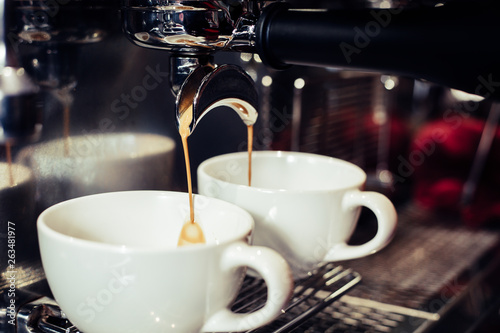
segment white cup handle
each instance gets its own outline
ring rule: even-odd
[[[362,191],[357,190],[347,192],[344,197],[342,203],[342,209],[347,210],[357,209],[362,205],[373,211],[376,217],[378,225],[378,229],[376,235],[371,240],[364,244],[353,246],[343,243],[336,244],[329,250],[323,261],[338,261],[354,259],[366,256],[372,254],[385,247],[392,239],[395,233],[397,222],[397,213],[391,201],[385,196],[376,192]]]
[[[222,269],[230,271],[241,266],[246,266],[253,269],[261,275],[265,282],[268,290],[266,303],[263,308],[251,313],[235,313],[227,308],[221,309],[210,317],[203,326],[202,332],[217,332],[244,331],[254,329],[267,324],[277,317],[282,311],[289,300],[293,289],[293,279],[288,265],[284,259],[275,251],[265,247],[255,246],[251,246],[243,242],[239,242],[228,247],[225,251],[222,257],[221,264]]]

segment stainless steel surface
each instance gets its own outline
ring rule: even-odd
[[[176,96],[180,91],[183,84],[191,73],[198,68],[205,66],[214,66],[213,61],[213,56],[188,57],[182,56],[174,56],[174,55],[170,57],[170,82],[172,93]]]
[[[481,260],[485,257],[489,260],[493,260],[496,248],[500,243],[500,233],[486,230],[473,230],[459,225],[454,218],[429,213],[412,204],[399,208],[399,221],[401,226],[397,231],[394,240],[386,249],[375,255],[358,260],[342,263],[356,270],[365,276],[363,286],[357,289],[352,295],[384,303],[390,303],[398,306],[435,312],[441,309],[445,304],[428,304],[431,300],[445,288],[452,293],[458,291],[460,287],[459,280],[461,275],[480,267]]]
[[[191,1],[178,0],[163,2],[158,2],[146,0],[124,0],[122,7],[124,30],[128,38],[137,45],[149,48],[155,48],[192,56],[209,53],[218,50],[226,50],[230,49],[240,51],[248,50],[254,44],[254,27],[263,4],[271,1],[250,1],[246,0],[230,1],[203,1],[199,0]]]
[[[399,209],[399,227],[393,242],[384,250],[370,257],[341,263],[359,272],[363,277],[363,284],[354,290],[338,304],[339,310],[332,310],[344,314],[340,317],[343,327],[355,327],[354,332],[363,331],[362,327],[372,327],[380,324],[382,319],[392,316],[400,317],[399,324],[390,329],[380,330],[394,332],[430,332],[439,322],[446,323],[436,332],[464,332],[468,330],[472,322],[479,319],[477,311],[481,312],[499,297],[499,285],[495,283],[500,271],[500,232],[494,231],[469,229],[458,224],[456,218],[429,213],[415,205],[409,204]],[[476,308],[470,308],[463,313],[459,327],[453,321],[458,320],[450,314],[458,309],[465,308],[468,303],[475,304]],[[348,311],[347,308],[354,309],[355,313]],[[369,326],[370,319],[375,320]]]
[[[255,25],[264,1],[249,1],[245,0],[233,1],[189,1],[177,0],[164,3],[158,3],[147,0],[124,0],[122,5],[123,25],[124,32],[133,43],[148,48],[166,50],[174,54],[171,60],[171,69],[170,78],[173,93],[178,94],[179,88],[193,70],[201,66],[212,66],[211,53],[220,50],[249,51],[254,45]],[[192,80],[189,84],[193,84]]]
[[[272,114],[268,116],[269,122],[268,127],[274,129],[272,139],[271,149],[291,150],[293,140],[298,150],[308,152],[331,156],[350,161],[371,172],[376,170],[379,159],[378,149],[387,149],[379,139],[379,133],[382,127],[375,121],[377,117],[376,112],[379,96],[387,91],[380,92],[380,75],[369,73],[348,73],[336,70],[293,68],[287,71],[271,73],[272,81],[269,104],[273,106]],[[300,100],[292,101],[295,89],[292,84],[295,80],[303,80],[304,84],[300,91]],[[295,129],[292,123],[298,117],[300,122]],[[261,113],[262,119],[266,117]],[[297,114],[293,115],[292,110]]]
[[[40,140],[43,121],[43,109],[40,87],[52,90],[56,97],[65,94],[63,102],[72,101],[72,96],[66,97],[74,87],[76,78],[74,67],[79,55],[81,45],[101,41],[108,32],[108,23],[114,19],[109,16],[104,22],[101,15],[109,13],[108,8],[113,1],[74,1],[63,5],[42,0],[41,1],[2,1],[0,5],[2,9],[0,37],[2,41],[0,48],[0,89],[2,93],[0,121],[0,143],[10,140],[15,144]]]
[[[12,46],[10,42],[11,37],[9,31],[12,14],[12,7],[8,1],[0,1],[0,144],[5,143],[9,140],[9,144],[16,143],[22,141],[38,139],[40,135],[41,127],[39,112],[40,111],[36,104],[36,98],[39,89],[31,80],[23,68],[15,65],[12,59]]]
[[[263,2],[242,0],[230,2],[222,1],[169,1],[165,3],[156,3],[140,0],[124,0],[122,8],[124,32],[134,44],[148,48],[166,50],[174,54],[170,61],[170,78],[172,90],[176,96],[177,122],[182,114],[192,105],[193,120],[189,127],[192,132],[198,121],[207,112],[219,106],[228,106],[238,113],[245,123],[253,125],[257,117],[257,94],[252,81],[244,71],[234,66],[222,66],[214,69],[211,53],[218,50],[232,50],[241,51],[250,50],[253,45],[255,25]],[[233,103],[223,100],[228,98],[238,98],[243,105],[245,112]]]
[[[48,317],[63,317],[63,315],[55,302],[51,299],[47,297],[42,297],[25,305],[19,309],[16,320],[17,332],[29,333],[38,330],[42,332],[51,332],[46,329],[47,323],[42,319]],[[41,318],[40,322],[34,318]],[[59,332],[64,332],[63,330],[59,330]]]
[[[498,127],[498,123],[500,119],[500,103],[493,103],[491,108],[484,128],[481,137],[471,170],[468,178],[464,186],[461,200],[464,205],[470,204],[473,200],[480,179],[488,157],[490,154],[496,131]]]
[[[27,76],[24,69],[19,67],[4,67],[0,69],[0,90],[2,94],[0,98],[0,121],[1,125],[0,130],[0,143],[5,143],[9,140],[11,144],[17,144],[20,142],[33,141],[39,139],[42,129],[41,118],[40,114],[41,110],[37,104],[37,94],[39,89],[35,86]]]

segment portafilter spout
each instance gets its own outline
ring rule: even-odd
[[[176,109],[176,119],[178,127],[180,116],[188,111],[194,113],[189,128],[190,134],[198,122],[207,112],[219,106],[228,106],[239,114],[245,124],[250,125],[256,121],[257,94],[253,81],[241,68],[231,65],[225,65],[217,67],[213,66],[213,53],[220,50],[244,51],[249,52],[254,49],[254,28],[265,1],[234,0],[236,1],[218,0],[203,1],[199,0],[169,0],[161,1],[139,0],[122,0],[123,29],[128,37],[134,44],[148,48],[167,50],[171,53],[170,62],[170,79],[172,92],[177,96]]]
[[[220,106],[227,106],[236,112],[247,126],[253,125],[256,121],[257,117],[258,96],[254,82],[250,76],[238,66],[229,64],[216,67],[209,65],[199,67],[192,72],[184,82],[177,96],[176,105],[176,123],[178,128],[181,117],[186,112],[192,112],[192,120],[189,126],[189,134],[191,134],[199,121],[210,111]]]

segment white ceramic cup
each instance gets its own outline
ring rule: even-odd
[[[81,196],[112,191],[139,190],[171,190],[175,150],[175,143],[173,139],[163,136],[145,133],[101,133],[76,136],[72,136],[67,139],[57,139],[40,143],[22,148],[17,157],[17,162],[31,167],[36,183],[38,212],[59,202]]]
[[[355,165],[345,161],[329,157],[306,153],[271,151],[256,151],[252,157],[252,185],[248,187],[248,156],[246,152],[222,155],[211,158],[200,164],[197,172],[199,193],[233,203],[251,213],[256,224],[253,244],[271,247],[279,252],[289,263],[296,278],[303,277],[320,263],[354,259],[374,253],[388,244],[394,235],[397,223],[396,211],[391,201],[380,193],[362,191],[367,176],[364,171]],[[378,230],[373,239],[361,245],[352,246],[347,244],[350,237],[355,229],[362,205],[374,211],[378,224]]]
[[[5,255],[4,259],[0,260],[0,272],[5,272],[8,265],[22,262],[27,257],[32,258],[37,249],[36,235],[35,192],[35,183],[30,169],[20,164],[9,164],[4,162],[0,162],[0,247]]]
[[[119,332],[123,333],[198,332],[242,331],[261,326],[273,320],[287,303],[293,286],[292,276],[285,260],[273,250],[250,245],[254,223],[252,217],[240,208],[217,199],[195,196],[195,218],[204,230],[206,244],[177,247],[177,241],[183,224],[189,220],[188,197],[186,193],[157,191],[127,191],[92,195],[69,200],[50,207],[40,215],[37,223],[42,262],[49,285],[56,300],[71,322],[84,332],[97,333]],[[230,305],[237,295],[245,274],[245,265],[256,271],[264,278],[269,290],[267,302],[263,308],[250,314],[237,314],[230,311]]]

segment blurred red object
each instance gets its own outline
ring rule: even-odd
[[[414,200],[423,207],[435,211],[459,214],[466,225],[473,226],[481,226],[487,223],[500,221],[500,130],[497,130],[493,144],[473,197],[472,201],[465,205],[461,202],[464,185],[468,178],[473,163],[484,126],[484,121],[470,118],[465,118],[458,122],[451,122],[444,120],[434,121],[422,127],[416,135],[410,147],[410,153],[407,160],[414,170],[413,176],[414,184]]]

